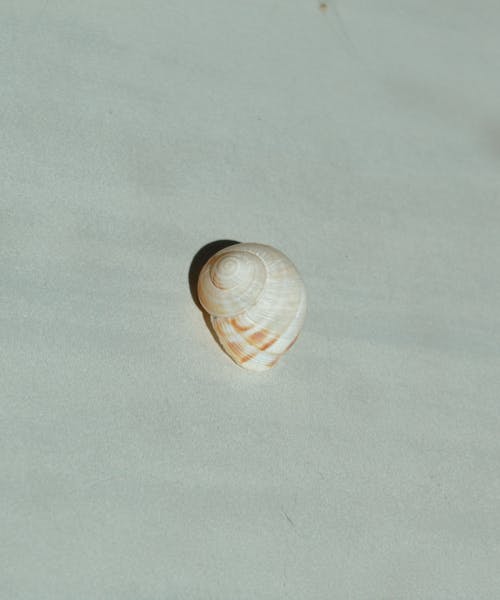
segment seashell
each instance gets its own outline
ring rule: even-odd
[[[296,341],[304,321],[306,309],[306,293],[301,277],[292,262],[280,251],[270,246],[254,243],[240,243],[224,248],[212,256],[202,268],[198,281],[198,295],[201,305],[210,315],[211,323],[220,343],[227,354],[241,367],[254,371],[263,371],[275,365]]]

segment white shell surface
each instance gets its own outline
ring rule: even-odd
[[[294,343],[302,327],[306,310],[306,293],[301,277],[292,262],[280,251],[270,246],[253,243],[243,243],[226,247],[210,258],[201,271],[198,283],[198,294],[201,304],[211,316],[211,322],[221,344],[227,353],[238,365],[253,371],[263,371],[273,366]]]

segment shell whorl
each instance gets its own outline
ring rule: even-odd
[[[246,243],[233,245],[223,249],[210,258],[201,271],[198,282],[198,296],[201,304],[210,315],[213,327],[223,348],[237,364],[249,370],[260,371],[271,368],[295,342],[303,323],[306,307],[305,289],[299,274],[293,264],[284,254],[272,247],[260,244]]]
[[[255,304],[259,297],[265,284],[267,274],[265,264],[258,255],[238,248],[241,244],[224,249],[213,256],[201,270],[198,286],[198,294],[200,302],[207,312],[212,315],[222,317],[235,316],[248,309]]]

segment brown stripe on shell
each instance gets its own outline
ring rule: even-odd
[[[242,355],[241,352],[241,347],[239,344],[232,342],[228,340],[224,340],[224,343],[238,362],[242,364],[253,358],[257,355],[257,352],[253,353],[249,353]]]
[[[298,338],[298,333],[286,348],[283,352],[283,354],[287,352],[294,344]]]
[[[240,344],[232,341],[225,335],[226,331],[225,326],[228,325],[236,328],[234,322],[237,318],[226,319],[228,320],[215,318],[213,324],[215,330],[219,337],[219,340],[226,351],[234,360],[240,364],[242,364],[253,358],[258,354],[258,349],[254,352],[242,354],[242,348]]]
[[[253,345],[263,351],[267,349],[277,341],[278,337],[271,334],[266,330],[260,330],[248,336],[248,341]]]
[[[254,325],[242,326],[238,321],[238,317],[233,317],[235,318],[230,318],[228,321],[236,330],[241,332],[246,331],[252,328],[253,326]]]
[[[255,354],[248,354],[243,357],[239,359],[240,364],[242,364],[248,361],[248,360],[252,359],[257,355]]]

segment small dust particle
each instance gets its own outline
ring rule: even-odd
[[[325,2],[321,2],[319,5],[319,9],[322,13],[326,13],[326,12],[328,9],[328,4]]]

